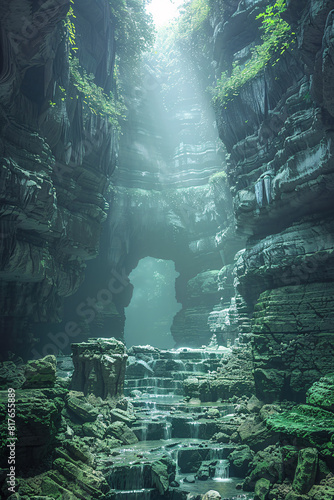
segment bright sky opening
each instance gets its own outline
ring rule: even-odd
[[[147,11],[152,14],[155,25],[158,27],[162,26],[166,24],[174,18],[178,16],[179,12],[178,11],[178,7],[184,3],[184,0],[153,0],[147,7]]]

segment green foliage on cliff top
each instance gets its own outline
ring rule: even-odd
[[[281,56],[293,42],[293,33],[290,26],[280,15],[286,10],[286,0],[277,0],[274,5],[267,7],[265,11],[256,17],[262,20],[262,24],[261,29],[263,33],[261,37],[262,43],[253,48],[251,52],[251,57],[245,65],[241,66],[236,63],[233,64],[231,75],[229,77],[225,71],[218,80],[216,88],[213,91],[214,95],[213,100],[215,104],[221,105],[225,105],[232,100],[238,95],[243,85],[257,76],[271,60],[274,66]]]
[[[66,29],[70,48],[70,73],[72,83],[83,98],[84,110],[107,117],[109,121],[116,129],[120,128],[119,122],[124,116],[125,108],[119,86],[119,74],[120,68],[133,67],[139,59],[142,53],[152,45],[154,29],[151,17],[146,13],[144,0],[109,0],[111,17],[110,22],[115,35],[116,47],[116,56],[117,62],[114,68],[114,79],[116,92],[106,92],[94,82],[95,76],[88,73],[81,65],[77,56],[75,17],[73,8],[75,0],[70,0],[71,4],[64,24]]]
[[[119,120],[124,114],[125,109],[121,100],[116,100],[111,91],[109,94],[105,93],[103,88],[96,85],[93,80],[95,78],[93,74],[88,75],[84,68],[81,67],[77,57],[71,57],[70,64],[71,80],[74,85],[82,96],[84,107],[92,112],[92,113],[107,117],[110,122],[117,128],[119,127]]]
[[[210,10],[209,0],[189,0],[183,5],[184,11],[179,19],[177,28],[178,30],[178,35],[182,38],[187,38],[191,36],[194,32],[198,32],[203,26],[203,24],[207,21]]]
[[[112,17],[112,22],[115,28],[115,36],[117,47],[116,51],[121,64],[135,64],[139,59],[142,53],[150,49],[154,41],[154,27],[152,17],[147,13],[145,8],[146,4],[145,0],[108,0],[111,9]]]

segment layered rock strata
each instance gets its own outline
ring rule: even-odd
[[[253,319],[251,328],[253,339],[254,373],[258,394],[270,401],[278,397],[304,398],[307,389],[315,379],[329,371],[333,345],[332,297],[333,279],[333,253],[332,208],[333,186],[332,138],[333,116],[329,85],[334,66],[330,58],[334,46],[331,33],[333,2],[307,1],[301,4],[291,1],[283,15],[296,34],[296,40],[278,59],[275,65],[269,64],[255,77],[238,88],[235,96],[216,111],[219,134],[230,155],[228,173],[238,231],[247,236],[246,250],[239,254],[236,266],[236,287],[244,300]],[[255,17],[266,8],[265,2],[252,1],[226,10],[223,21],[216,26],[214,53],[218,69],[230,72],[233,63],[244,64],[250,57],[252,44],[259,43],[259,21]],[[242,26],[246,23],[252,28],[243,31]]]
[[[103,399],[122,396],[124,383],[125,372],[127,356],[124,344],[116,339],[113,338],[109,339],[90,339],[87,343],[72,344],[74,371],[72,381],[72,386],[73,390],[82,392],[86,395],[92,394]]]
[[[70,78],[69,63],[69,43],[63,23],[71,2],[57,0],[35,4],[27,0],[22,2],[10,2],[1,6],[2,65],[0,78],[1,114],[1,207],[1,324],[3,353],[8,350],[25,352],[34,335],[34,329],[29,327],[30,322],[60,321],[63,298],[74,293],[83,281],[85,261],[97,256],[101,222],[105,219],[108,206],[105,196],[109,176],[114,169],[116,142],[113,127],[107,119],[88,110]],[[92,4],[77,2],[74,7],[78,26],[76,42],[87,73],[99,74],[97,84],[108,90],[112,87],[115,50],[113,29],[108,24],[108,3],[96,1]],[[82,28],[87,33],[90,25],[90,37],[97,42],[86,44],[80,35]],[[90,10],[94,8],[94,24],[90,20]],[[108,48],[101,51],[101,45]]]

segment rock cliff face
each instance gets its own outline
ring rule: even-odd
[[[28,324],[60,320],[63,298],[74,293],[83,281],[85,262],[97,256],[101,222],[105,220],[108,206],[105,195],[109,177],[115,166],[116,139],[112,125],[104,118],[84,109],[83,97],[77,91],[70,78],[69,63],[69,43],[63,23],[71,2],[64,0],[53,0],[46,2],[22,1],[2,4],[0,8],[2,44],[0,82],[1,112],[1,301],[2,353],[8,350],[25,353],[34,335],[34,329]],[[76,2],[75,9],[77,32],[77,43],[86,72],[96,74],[97,84],[109,91],[113,86],[113,68],[115,56],[115,46],[112,26],[107,22],[109,3],[96,1],[92,2]],[[94,9],[94,24],[91,19],[91,9]]]
[[[230,155],[228,174],[233,200],[238,232],[247,236],[246,249],[239,254],[236,266],[237,288],[252,314],[251,338],[257,391],[262,398],[288,397],[303,398],[313,381],[329,371],[333,353],[333,150],[333,89],[331,84],[333,72],[333,1],[289,1],[284,16],[296,33],[296,42],[279,59],[275,65],[266,65],[262,72],[239,89],[239,94],[217,111],[217,120],[220,136]],[[250,58],[250,48],[259,36],[257,15],[266,8],[267,1],[229,2],[225,12],[225,18],[216,25],[214,53],[218,69],[229,70],[234,62]],[[252,29],[243,29],[246,24]]]

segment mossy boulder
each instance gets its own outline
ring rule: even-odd
[[[326,410],[334,412],[334,373],[321,378],[319,381],[315,382],[307,392],[306,401],[308,404],[320,407]]]
[[[76,396],[74,392],[70,392],[67,401],[67,407],[80,421],[85,422],[94,422],[98,415],[98,409],[94,408],[83,396],[83,394],[81,398],[78,392],[79,397]]]
[[[96,421],[94,422],[85,422],[82,427],[83,433],[86,436],[95,437],[101,439],[105,437],[107,431],[107,427],[100,419],[96,419]]]
[[[263,449],[271,444],[273,444],[277,441],[277,437],[274,432],[270,432],[265,424],[258,415],[251,414],[244,420],[238,428],[237,431],[240,437],[241,443],[249,446],[256,451]]]
[[[64,478],[79,487],[84,492],[86,492],[94,498],[101,498],[101,492],[105,492],[109,489],[108,485],[101,472],[95,471],[90,467],[81,462],[78,465],[58,457],[53,464],[54,469],[60,473]]]
[[[119,421],[125,422],[128,426],[132,427],[130,426],[136,421],[136,417],[132,414],[130,414],[130,412],[117,408],[110,411],[110,422]]]
[[[330,436],[334,434],[334,414],[326,410],[308,405],[298,405],[291,410],[270,416],[266,422],[269,429],[276,432],[292,438],[298,438],[301,444],[316,446],[327,444]]]
[[[52,387],[56,380],[56,366],[57,364],[55,355],[49,355],[41,359],[33,360],[27,362],[24,374],[26,380],[23,385],[23,388],[37,388]]]
[[[298,449],[294,446],[290,445],[286,445],[281,447],[283,460],[284,474],[285,477],[292,481],[294,477],[296,468],[297,467],[298,457]]]
[[[28,463],[32,467],[41,463],[46,455],[50,452],[55,444],[55,438],[61,426],[61,411],[64,406],[64,399],[67,391],[59,388],[57,389],[37,389],[17,390],[15,394],[16,400],[16,408],[15,421],[17,442],[16,443],[16,455],[18,467]],[[1,461],[6,461],[6,448],[8,433],[7,424],[7,401],[8,395],[7,391],[0,391],[0,434],[3,440],[2,454],[0,458]]]
[[[214,475],[214,467],[210,466],[212,462],[213,461],[203,461],[200,466],[197,472],[196,476],[198,480],[204,481],[208,479]]]
[[[298,456],[298,462],[292,486],[294,491],[301,494],[305,494],[309,492],[314,483],[316,475],[318,464],[318,451],[313,448],[306,448],[300,450]]]
[[[112,436],[123,443],[124,444],[134,444],[138,442],[138,438],[137,437],[131,429],[123,422],[118,421],[113,423],[107,428],[107,435],[111,435]]]
[[[175,463],[170,459],[166,457],[152,463],[151,471],[152,477],[152,485],[156,487],[160,495],[165,495],[169,488],[169,486],[175,479]]]
[[[196,473],[200,467],[202,462],[206,457],[202,454],[207,450],[191,449],[181,449],[178,454],[178,465],[180,468],[181,473]]]
[[[249,466],[250,473],[246,478],[244,484],[244,491],[253,491],[258,480],[264,478],[268,480],[272,484],[283,481],[283,460],[281,450],[275,446],[268,446],[265,450],[257,452]]]
[[[268,492],[269,494],[271,484],[269,480],[264,478],[261,478],[256,482],[254,490],[254,500],[266,500],[268,497]]]
[[[5,361],[0,364],[0,390],[5,390],[9,387],[16,389],[20,389],[25,381],[24,373],[25,369],[25,365],[22,364],[18,365],[11,361]]]
[[[241,445],[231,452],[227,457],[230,462],[230,475],[237,477],[245,477],[247,473],[249,465],[253,458],[255,454],[248,445]]]

